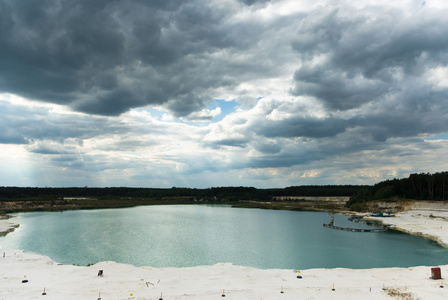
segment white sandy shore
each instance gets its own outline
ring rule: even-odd
[[[371,218],[370,219],[380,220],[383,224],[388,225],[393,229],[415,235],[422,236],[435,241],[444,247],[448,247],[448,208],[439,208],[435,209],[417,205],[413,209],[396,214],[395,217]]]
[[[0,249],[0,299],[8,300],[19,299],[99,299],[159,299],[161,295],[165,299],[325,299],[448,299],[448,281],[430,279],[432,266],[426,266],[410,268],[386,268],[359,270],[345,269],[316,269],[302,270],[300,274],[303,278],[298,280],[295,270],[263,270],[226,264],[221,264],[188,268],[163,268],[139,267],[111,262],[102,262],[89,267],[83,267],[57,264],[47,257],[18,250],[8,250]],[[443,229],[448,227],[444,211],[413,210],[399,214],[394,218],[384,218],[403,229],[437,237],[446,242],[447,236]],[[4,231],[11,227],[11,220],[0,220],[0,230]],[[441,265],[442,276],[448,276],[448,265]],[[104,277],[97,277],[98,270],[104,270]],[[224,289],[225,298],[221,297]],[[45,287],[46,295],[42,295]],[[26,279],[26,283],[21,282]]]

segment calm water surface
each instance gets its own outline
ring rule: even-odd
[[[120,209],[23,213],[17,214],[17,222],[22,225],[15,232],[0,238],[0,247],[7,249],[21,249],[49,256],[59,263],[84,265],[108,260],[140,266],[169,267],[182,267],[214,264],[224,262],[260,268],[275,268],[296,269],[344,267],[348,268],[407,267],[421,265],[434,266],[448,263],[448,250],[425,239],[391,231],[378,233],[367,233],[347,232],[326,228],[321,225],[330,221],[326,213],[231,208],[226,206],[177,205],[173,206],[148,206]],[[349,222],[345,216],[336,216],[335,225],[342,226],[364,228],[369,226]]]

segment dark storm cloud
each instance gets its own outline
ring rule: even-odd
[[[283,147],[284,146],[282,142],[278,140],[273,141],[265,140],[260,140],[252,143],[252,145],[258,152],[266,154],[277,154],[281,152]]]
[[[204,102],[214,99],[209,89],[239,83],[234,79],[223,79],[222,72],[224,62],[210,64],[206,58],[214,52],[233,47],[250,47],[253,30],[263,30],[249,24],[227,24],[226,21],[232,12],[221,7],[218,11],[207,1],[55,1],[4,1],[0,3],[0,91],[13,93],[32,99],[67,105],[76,110],[92,114],[118,115],[134,107],[149,105],[166,105],[176,116],[184,116],[203,107]]]
[[[377,111],[373,111],[368,115],[354,117],[348,121],[350,127],[356,127],[366,136],[370,136],[380,143],[390,138],[403,137],[409,138],[418,136],[422,134],[436,134],[445,132],[448,127],[448,118],[446,118],[448,110],[448,91],[437,92],[433,91],[426,87],[422,87],[417,84],[416,85],[400,95],[396,102],[386,103]]]
[[[388,93],[392,86],[390,83],[386,83],[379,80],[362,78],[362,76],[351,77],[346,71],[338,68],[328,69],[327,66],[308,68],[310,67],[304,66],[295,72],[294,79],[297,83],[293,92],[294,95],[310,95],[324,102],[330,109],[341,110],[346,110],[360,106],[368,102],[376,100],[380,97]]]
[[[299,165],[305,165],[317,161],[322,161],[329,158],[340,157],[345,157],[366,150],[381,150],[391,145],[384,143],[379,143],[373,140],[372,136],[364,136],[365,132],[351,129],[350,132],[344,132],[336,137],[318,138],[320,139],[308,138],[295,140],[289,139],[276,139],[280,151],[272,152],[262,147],[255,147],[260,154],[249,158],[247,163],[250,167],[259,168],[270,168],[289,167]]]
[[[295,85],[291,92],[295,95],[305,95],[312,96],[321,101],[331,110],[346,110],[359,107],[367,103],[380,101],[391,94],[405,91],[409,86],[409,80],[416,77],[426,80],[422,75],[431,67],[448,64],[448,40],[446,39],[448,24],[443,11],[426,13],[422,11],[406,17],[401,11],[390,9],[384,12],[384,16],[378,17],[378,11],[373,10],[355,11],[347,7],[346,9],[324,10],[311,13],[300,22],[297,39],[292,46],[299,54],[302,60],[302,65],[294,74]],[[407,99],[399,99],[406,103]]]
[[[67,148],[63,148],[60,144],[50,143],[40,143],[27,147],[29,151],[33,153],[43,154],[48,155],[58,155],[73,154],[74,150],[68,150]]]
[[[280,121],[267,121],[255,128],[255,132],[259,135],[267,137],[282,137],[291,138],[295,137],[318,138],[331,137],[345,131],[346,126],[346,122],[343,120],[331,118],[321,119],[293,117],[295,118],[290,118]]]
[[[217,141],[210,144],[208,144],[212,146],[213,147],[227,146],[243,148],[246,146],[247,146],[247,139],[243,138],[239,138],[231,139],[227,138],[229,139],[221,139]]]
[[[312,161],[318,160],[323,158],[321,156],[304,152],[295,151],[294,153],[285,153],[283,152],[278,155],[269,155],[252,158],[251,159],[248,164],[249,167],[254,168],[277,168],[290,167],[296,165],[303,165]]]
[[[250,6],[256,4],[262,4],[270,2],[272,0],[239,0],[239,2],[241,2],[245,4]]]
[[[106,118],[94,117],[86,115],[65,115],[51,114],[47,108],[41,108],[11,105],[5,102],[0,101],[0,129],[5,129],[0,131],[0,143],[27,144],[37,140],[42,140],[53,141],[61,143],[67,138],[80,139],[87,139],[102,135],[113,134],[125,134],[129,132],[129,128],[119,122],[112,122]],[[40,153],[48,150],[37,150]]]
[[[8,128],[5,128],[3,124],[0,127],[0,144],[26,144],[29,142],[22,136],[17,136],[14,131]]]

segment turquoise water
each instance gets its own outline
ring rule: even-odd
[[[345,267],[350,268],[405,267],[421,265],[434,266],[448,263],[448,250],[428,240],[392,231],[376,233],[362,233],[341,231],[322,227],[331,220],[326,213],[231,208],[227,206],[177,205],[173,206],[148,206],[120,209],[23,213],[17,214],[16,221],[22,225],[15,232],[0,238],[0,247],[7,249],[20,249],[45,255],[60,263],[84,265],[101,261],[115,261],[139,266],[168,267],[182,267],[214,264],[224,262],[266,269],[271,268],[297,269]],[[346,216],[336,216],[335,226],[366,228],[370,226],[347,221]]]

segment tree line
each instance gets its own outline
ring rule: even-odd
[[[447,200],[448,196],[447,192],[448,190],[448,172],[433,173],[435,174],[425,173],[420,173],[410,174],[408,178],[387,180],[378,183],[352,196],[347,205],[350,206],[356,203],[359,203],[376,200],[385,200],[393,198],[399,198],[419,200],[427,200],[442,201]]]
[[[89,197],[99,199],[112,199],[143,198],[160,199],[174,197],[189,197],[193,199],[198,199],[226,201],[251,200],[258,201],[271,201],[274,197],[285,196],[292,196],[296,197],[305,196],[345,196],[350,197],[367,188],[369,186],[345,185],[324,185],[322,186],[315,185],[311,186],[295,186],[284,188],[260,189],[253,187],[215,187],[203,189],[179,187],[165,188],[142,188],[120,187],[107,187],[103,188],[93,187],[62,187],[58,188],[44,187],[0,187],[0,201],[17,200],[50,200],[62,199],[70,197]]]
[[[316,185],[294,186],[283,188],[260,189],[253,187],[236,186],[226,187],[215,187],[203,189],[181,187],[161,188],[103,187],[105,188],[93,187],[0,187],[0,201],[31,200],[60,200],[71,197],[82,197],[100,199],[125,199],[130,198],[137,199],[167,199],[179,197],[209,201],[224,201],[229,202],[241,200],[266,201],[272,201],[275,197],[326,196],[343,196],[350,197],[349,206],[355,203],[361,203],[374,200],[384,200],[398,197],[399,198],[421,200],[438,200],[443,201],[448,199],[448,172],[440,172],[435,174],[426,173],[410,174],[408,178],[385,180],[371,186],[367,185]]]

